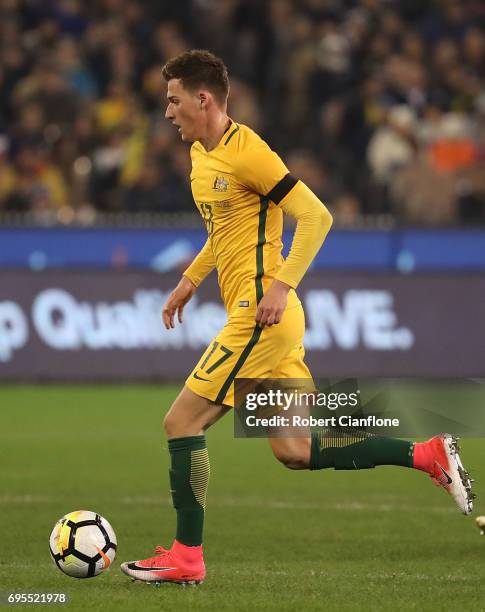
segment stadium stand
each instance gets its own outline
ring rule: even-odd
[[[452,1],[412,0],[245,0],[146,2],[139,0],[3,0],[0,7],[0,212],[42,221],[92,224],[105,213],[189,213],[194,211],[188,180],[190,162],[186,146],[165,119],[161,67],[168,58],[190,47],[205,47],[222,56],[229,66],[232,86],[230,116],[257,129],[284,158],[294,173],[302,178],[330,207],[339,226],[354,227],[364,219],[386,214],[397,223],[419,225],[485,223],[485,91],[483,87],[485,46],[483,4],[477,0]]]

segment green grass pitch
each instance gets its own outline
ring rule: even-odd
[[[167,472],[168,456],[161,432],[162,417],[178,390],[173,386],[45,386],[4,386],[0,391],[0,592],[66,592],[69,598],[68,610],[322,610],[354,611],[399,610],[485,610],[485,538],[480,538],[473,518],[461,516],[445,493],[434,486],[424,474],[398,467],[385,467],[358,472],[293,472],[276,463],[265,440],[234,440],[231,414],[207,433],[212,468],[205,533],[207,580],[199,587],[133,583],[119,571],[120,562],[149,556],[156,544],[170,545],[174,530],[174,513],[171,507]],[[119,547],[116,561],[105,575],[85,581],[65,576],[53,566],[48,553],[48,538],[55,521],[67,512],[79,509],[95,510],[110,520],[117,534]],[[485,480],[483,439],[464,439],[462,457],[477,481],[476,514],[485,514]]]

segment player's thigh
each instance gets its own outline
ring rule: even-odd
[[[229,408],[221,405],[216,404],[207,399],[196,394],[186,386],[184,386],[169,410],[164,419],[164,428],[168,439],[203,434],[205,430],[226,414]]]
[[[252,317],[231,318],[206,350],[186,381],[186,385],[195,393],[216,403],[234,406],[234,382],[236,378],[258,379],[269,378],[273,370],[292,349],[296,345],[302,342],[304,331],[304,317],[302,307],[298,306],[286,311],[278,325],[261,328]]]
[[[308,417],[311,411],[311,405],[310,397],[316,389],[311,373],[304,360],[305,354],[302,337],[300,342],[295,345],[281,360],[273,369],[271,373],[271,378],[276,380],[272,383],[284,392],[287,387],[293,392],[297,390],[303,400],[289,407],[285,414],[293,424],[293,416]],[[297,425],[282,428],[277,434],[277,437],[269,437],[268,440],[275,457],[287,467],[291,469],[307,469],[310,463],[311,443],[311,431],[309,427]]]
[[[280,323],[264,328],[254,348],[238,374],[239,377],[256,378],[271,377],[272,373],[291,351],[302,343],[305,330],[305,322],[303,308],[299,305],[284,311]]]
[[[273,368],[271,374],[271,378],[278,379],[305,379],[312,380],[312,376],[310,371],[304,360],[305,356],[305,350],[303,342],[305,326],[304,325],[304,316],[302,312],[297,315],[297,319],[293,321],[293,324],[303,330],[295,343],[292,347]],[[303,318],[303,324],[301,320]]]
[[[255,322],[241,318],[235,321],[228,321],[224,327],[209,345],[192,371],[186,379],[185,384],[193,393],[217,404],[232,406],[231,397],[228,397],[228,391],[237,373],[253,348],[259,334],[255,334]]]

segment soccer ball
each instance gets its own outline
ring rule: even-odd
[[[51,534],[49,544],[50,552],[54,562],[61,571],[70,576],[78,578],[89,578],[98,575],[108,568],[115,558],[117,543],[116,536],[113,529],[107,520],[95,512],[81,510],[67,514],[56,523]]]

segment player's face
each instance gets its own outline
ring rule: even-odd
[[[179,132],[183,141],[192,142],[199,139],[203,132],[203,125],[204,113],[201,112],[201,102],[198,94],[186,90],[179,79],[171,79],[168,83],[167,97],[168,101],[168,105],[165,114],[166,118],[179,128]]]

